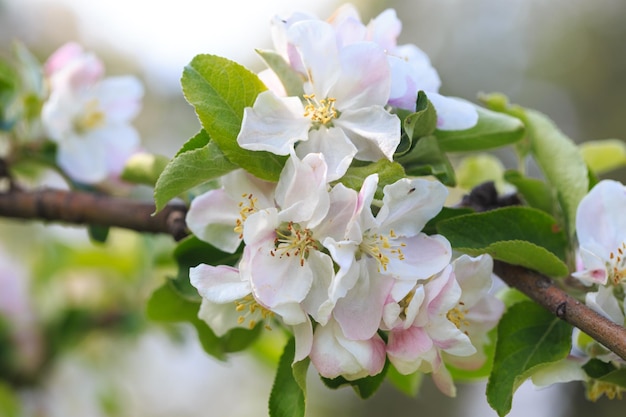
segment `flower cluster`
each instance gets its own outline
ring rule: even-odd
[[[94,54],[85,52],[77,43],[68,43],[53,53],[44,65],[44,72],[49,88],[49,97],[43,105],[41,117],[43,125],[49,138],[57,144],[57,163],[73,181],[86,184],[94,184],[118,175],[122,170],[127,159],[138,150],[140,141],[138,133],[129,123],[139,111],[143,94],[142,84],[133,76],[104,77],[103,63]]]
[[[235,266],[201,264],[190,269],[190,280],[203,298],[199,314],[219,337],[234,327],[286,326],[293,332],[296,342],[295,362],[308,357],[323,377],[354,380],[380,373],[388,359],[401,373],[432,372],[439,387],[448,395],[454,395],[454,385],[444,363],[466,368],[479,367],[485,359],[481,349],[504,309],[500,301],[490,295],[492,260],[487,255],[476,258],[464,256],[453,261],[450,243],[441,235],[426,235],[422,229],[442,208],[449,192],[440,182],[419,178],[405,178],[382,185],[378,174],[367,175],[358,191],[339,183],[354,159],[364,161],[391,160],[400,141],[401,127],[393,108],[414,109],[418,91],[427,91],[440,117],[439,128],[470,128],[478,118],[473,104],[438,96],[439,79],[425,54],[414,46],[397,46],[396,41],[401,26],[394,12],[389,9],[365,26],[352,6],[343,6],[327,21],[301,14],[271,21],[276,49],[301,82],[299,95],[289,95],[278,73],[268,70],[260,75],[270,89],[259,94],[253,106],[246,108],[237,142],[243,149],[268,151],[288,157],[277,183],[263,181],[240,169],[221,177],[221,186],[192,199],[186,221],[192,233],[223,251],[234,253],[242,246],[241,258]]]

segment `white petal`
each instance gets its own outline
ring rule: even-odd
[[[234,303],[223,304],[221,303],[214,303],[203,297],[197,317],[206,322],[216,336],[220,337],[226,334],[230,330],[237,327],[243,327],[238,321],[240,313],[236,311],[236,307]]]
[[[241,279],[239,272],[236,268],[225,266],[214,266],[203,264],[190,268],[189,276],[191,284],[197,289],[199,294],[203,297],[214,303],[224,304],[233,302],[242,298],[250,294],[251,290],[249,283]]]
[[[464,130],[475,126],[478,121],[478,114],[474,105],[467,101],[457,98],[443,96],[436,93],[427,93],[428,98],[432,103],[436,110],[438,119],[437,124],[437,128],[441,130]]]
[[[197,197],[192,200],[186,216],[186,223],[191,232],[200,239],[209,243],[221,250],[230,253],[234,253],[240,245],[241,237],[234,230],[236,223],[240,216],[238,202],[232,199],[225,189],[212,190]]]
[[[141,99],[144,93],[143,86],[137,78],[132,76],[107,77],[99,83],[95,94],[100,106],[106,115],[107,121],[115,123],[127,122],[134,118],[139,112],[141,108]]]
[[[320,127],[320,129],[309,131],[308,141],[299,143],[296,149],[296,153],[300,158],[304,158],[307,154],[318,153],[322,154],[327,165],[327,181],[333,181],[339,179],[344,175],[351,163],[353,158],[357,151],[355,147],[341,129]]]
[[[81,137],[72,135],[64,139],[57,149],[57,162],[70,177],[75,180],[82,183],[91,184],[99,182],[105,179],[108,175],[107,169],[105,144],[99,134],[93,133]]]
[[[288,155],[290,150],[297,141],[307,140],[310,120],[304,116],[304,108],[298,97],[288,97],[282,98],[270,91],[264,91],[258,95],[253,107],[245,108],[241,130],[237,138],[237,142],[242,148],[255,151],[264,150],[280,155]]]

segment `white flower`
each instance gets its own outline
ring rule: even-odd
[[[127,76],[101,78],[101,64],[90,54],[84,54],[74,46],[53,55],[47,66],[50,76],[51,93],[42,110],[42,122],[50,139],[58,144],[57,163],[71,178],[79,182],[91,184],[100,182],[111,176],[119,175],[129,157],[139,149],[139,135],[130,122],[139,111],[143,94],[143,86],[135,77]]]
[[[577,210],[576,221],[576,232],[579,243],[579,254],[585,269],[571,274],[586,284],[619,285],[626,279],[626,217],[624,213],[626,209],[626,189],[621,183],[611,180],[602,180],[581,200]]]
[[[391,159],[400,140],[400,120],[384,108],[389,96],[390,74],[384,51],[373,42],[361,42],[338,48],[333,28],[327,23],[317,20],[302,20],[291,25],[286,34],[290,47],[297,52],[301,63],[308,77],[303,98],[291,97],[280,97],[270,90],[259,94],[252,108],[245,109],[242,127],[237,140],[241,147],[252,150],[263,150],[286,156],[295,147],[297,155],[301,158],[310,153],[322,153],[328,166],[328,180],[333,181],[343,176],[353,159],[376,161],[382,158]]]

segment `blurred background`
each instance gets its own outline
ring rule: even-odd
[[[54,328],[61,333],[68,319],[67,305],[78,310],[106,306],[114,326],[102,318],[106,332],[91,332],[88,337],[77,337],[66,352],[48,367],[35,384],[26,385],[19,395],[27,416],[91,417],[110,416],[265,416],[274,369],[248,355],[234,355],[226,364],[205,356],[189,329],[165,329],[146,323],[141,311],[149,294],[170,273],[174,263],[167,256],[173,246],[168,238],[141,237],[116,230],[106,246],[93,247],[82,229],[2,222],[0,227],[1,268],[33,284],[15,291],[31,301],[32,314],[64,317]],[[475,101],[479,92],[503,92],[512,102],[544,112],[575,141],[626,137],[626,3],[622,0],[506,0],[452,0],[354,1],[365,23],[387,8],[395,8],[404,25],[399,43],[414,43],[429,54],[443,81],[442,93]],[[168,1],[162,0],[0,0],[0,56],[9,57],[13,41],[21,41],[42,61],[66,41],[76,40],[103,59],[109,75],[136,74],[147,87],[143,111],[135,122],[146,150],[170,157],[200,128],[192,108],[183,100],[179,83],[183,68],[197,53],[210,53],[233,59],[255,71],[263,68],[254,48],[270,48],[269,19],[276,14],[286,16],[295,11],[308,11],[326,19],[342,2],[327,0],[313,2],[280,0],[215,2],[187,0]],[[308,416],[377,416],[382,415],[495,416],[484,399],[484,384],[460,385],[457,400],[449,400],[438,392],[427,377],[417,398],[408,398],[386,384],[371,400],[361,401],[348,389],[332,391],[322,387],[315,375],[310,375]],[[539,391],[525,383],[514,397],[511,416],[623,416],[623,402],[601,400],[595,404],[587,403],[580,384],[568,384]],[[616,171],[610,176],[624,180],[625,173]],[[8,395],[0,384],[0,399]],[[5,289],[0,278],[0,300]],[[113,315],[123,309],[125,317]],[[82,268],[76,270],[77,255]]]

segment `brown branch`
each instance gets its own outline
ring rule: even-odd
[[[581,330],[622,358],[626,361],[626,328],[615,323],[594,311],[559,288],[548,277],[522,267],[496,261],[494,265],[494,273],[510,286],[519,290],[555,315]]]
[[[0,193],[0,216],[23,219],[55,221],[73,224],[119,227],[142,232],[171,234],[177,241],[188,235],[185,221],[186,207],[181,204],[168,205],[156,215],[152,215],[155,210],[155,204],[105,195],[83,192],[46,189],[37,191],[24,191],[17,189],[12,189],[5,193]]]

